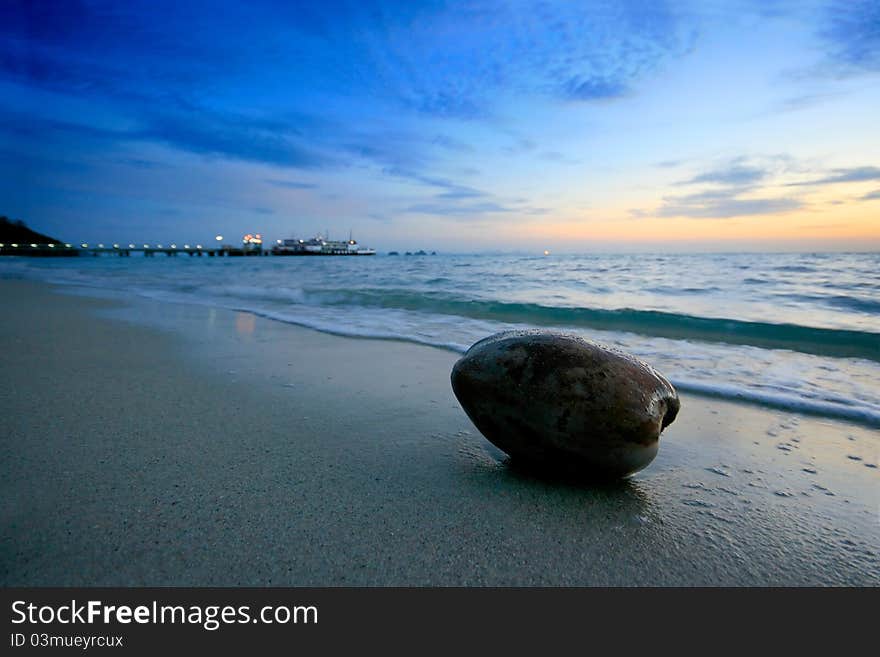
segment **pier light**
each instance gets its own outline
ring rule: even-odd
[[[170,245],[172,249],[176,249],[177,248],[176,244],[172,244]]]
[[[190,245],[189,244],[185,244],[184,247],[184,249],[190,249]]]
[[[98,248],[103,248],[101,249],[105,248],[104,245],[105,244],[99,243]]]
[[[217,242],[221,242],[223,240],[223,236],[221,235],[217,235],[216,234],[215,239]]]
[[[37,248],[38,245],[36,243],[32,243],[29,245],[33,248]]]
[[[128,246],[133,249],[134,247],[135,249],[135,244],[131,243]]]
[[[50,244],[52,243],[48,244],[49,249],[50,248],[54,248],[55,246],[55,244]]]
[[[88,244],[86,243],[82,243],[81,246],[83,248],[88,248]]]
[[[68,248],[72,248],[72,245],[69,243],[65,243],[65,247]]]
[[[545,250],[543,253],[544,256],[548,256],[550,255],[550,251],[549,250]]]
[[[18,248],[19,245],[17,243],[13,243],[10,245],[14,248]]]
[[[162,244],[157,244],[157,246],[156,244],[157,248],[162,248]]]
[[[2,248],[6,245],[4,243],[0,243],[0,248]]]
[[[201,244],[199,244],[195,247],[198,249],[202,249],[203,248]]]
[[[279,245],[283,244],[282,243],[282,240],[278,239],[277,241],[276,239],[276,243]]]
[[[119,248],[119,244],[118,243],[114,243],[113,246],[114,249],[118,249]]]
[[[143,244],[143,248],[145,249],[149,249],[150,248],[148,244]]]

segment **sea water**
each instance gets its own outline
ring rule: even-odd
[[[880,428],[880,253],[743,254],[469,255],[342,257],[262,257],[228,258],[189,257],[182,253],[176,257],[114,256],[44,259],[0,258],[0,277],[35,279],[169,301],[191,302],[247,311],[272,319],[339,335],[404,340],[462,352],[476,340],[503,329],[530,327],[557,328],[630,351],[651,363],[681,390],[849,420]]]

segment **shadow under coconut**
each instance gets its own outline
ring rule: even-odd
[[[547,484],[555,484],[569,487],[611,491],[618,490],[624,490],[633,483],[629,477],[613,476],[599,470],[587,470],[564,463],[544,462],[535,462],[509,457],[500,462],[505,465],[511,476],[521,480],[531,480],[540,481]]]
[[[495,489],[499,486],[524,493],[534,501],[540,500],[537,506],[552,514],[568,514],[572,519],[601,510],[614,516],[631,518],[653,516],[658,510],[650,491],[645,488],[644,483],[632,478],[611,478],[600,473],[589,473],[559,464],[537,463],[512,458],[487,441],[480,446],[481,458],[475,458],[476,472],[480,472],[481,485]]]

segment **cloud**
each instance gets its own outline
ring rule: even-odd
[[[759,158],[757,164],[753,158],[737,157],[720,166],[715,166],[674,184],[681,186],[698,186],[702,190],[687,194],[666,196],[657,210],[633,209],[628,213],[632,218],[651,217],[683,217],[716,219],[784,213],[803,207],[803,202],[797,198],[768,196],[765,188],[781,172],[790,170],[797,165],[790,156],[779,154],[774,156]]]
[[[839,92],[832,93],[828,92],[823,93],[808,93],[790,97],[782,101],[775,106],[773,113],[780,112],[794,112],[809,108],[821,104],[830,99],[839,97],[843,94]]]
[[[537,146],[534,140],[513,130],[503,130],[504,133],[513,141],[502,149],[506,154],[516,155],[526,153],[531,153],[535,151]]]
[[[868,193],[859,198],[861,200],[865,201],[876,200],[880,200],[880,189]]]
[[[727,185],[753,185],[764,179],[768,172],[764,169],[759,167],[740,164],[740,160],[736,160],[728,166],[714,169],[697,175],[685,181],[678,183],[680,185],[690,185],[703,183]]]
[[[405,213],[428,214],[452,217],[474,217],[482,215],[500,214],[541,215],[550,212],[548,208],[532,206],[528,198],[504,199],[499,199],[488,193],[467,187],[461,186],[454,186],[443,192],[432,195],[429,199],[416,202],[400,210]]]
[[[28,138],[38,143],[52,136],[62,136],[99,144],[105,149],[108,142],[147,142],[160,143],[187,152],[294,168],[313,168],[327,165],[333,160],[330,156],[302,143],[290,127],[271,121],[199,109],[170,111],[161,115],[144,114],[136,118],[138,125],[125,128],[109,128],[70,121],[11,113],[1,113],[0,130],[22,137]],[[128,160],[128,164],[144,168],[146,161]]]
[[[623,80],[588,78],[584,80],[580,79],[574,79],[569,81],[564,88],[564,96],[572,100],[587,101],[615,99],[622,97],[628,93],[629,89]]]
[[[866,182],[880,180],[880,167],[868,166],[845,168],[834,169],[832,174],[816,179],[805,181],[792,183],[788,183],[788,186],[803,186],[826,185],[842,183],[859,182]]]
[[[709,186],[703,191],[682,195],[664,197],[660,207],[653,211],[642,209],[631,209],[628,215],[633,218],[655,217],[685,217],[719,219],[786,212],[801,207],[800,201],[790,198],[767,198],[753,196],[770,175],[770,168],[751,163],[744,157],[738,157],[720,166],[716,166],[674,184],[681,186]],[[657,166],[669,168],[677,166],[678,162],[659,162]]]
[[[150,116],[146,120],[147,126],[132,133],[135,138],[164,143],[182,150],[205,155],[223,156],[234,159],[264,163],[285,167],[302,168],[316,167],[328,164],[330,158],[303,144],[283,132],[284,126],[272,123],[268,126],[262,125],[260,119],[203,111]]]
[[[537,155],[540,159],[561,164],[567,164],[571,165],[576,164],[580,164],[582,160],[572,157],[570,157],[559,151],[543,151]]]
[[[647,4],[640,1],[569,3],[542,3],[531,6],[492,0],[469,3],[362,3],[346,7],[314,5],[291,22],[293,27],[328,48],[308,61],[316,74],[334,83],[344,83],[362,95],[385,99],[418,114],[468,120],[493,118],[499,98],[508,94],[581,102],[601,101],[619,97],[671,58],[682,55],[690,47],[690,32],[682,26],[681,18],[664,0]],[[348,72],[340,81],[340,71]]]
[[[416,203],[401,210],[405,213],[439,215],[457,217],[471,217],[486,214],[506,213],[515,212],[514,208],[508,207],[492,201],[484,201],[477,203],[451,204],[443,203]]]
[[[313,183],[309,183],[276,179],[264,179],[264,182],[270,185],[285,188],[302,190],[305,189],[313,189],[317,188],[317,185]]]
[[[114,160],[116,163],[121,164],[135,168],[140,169],[150,170],[164,168],[168,166],[167,164],[160,163],[149,160],[138,158],[119,158]]]
[[[473,152],[473,147],[434,125],[423,136],[380,130],[388,110],[435,118],[488,119],[509,96],[587,102],[617,98],[686,47],[679,18],[664,2],[552,3],[528,7],[491,0],[460,5],[434,1],[403,3],[368,0],[357,3],[254,3],[246,7],[234,2],[173,3],[173,11],[163,11],[147,0],[70,2],[60,6],[26,2],[0,3],[0,80],[77,96],[121,118],[118,139],[156,142],[186,152],[290,168],[341,166],[353,159],[370,161],[384,169],[413,171],[412,179],[423,178],[435,155]],[[286,114],[258,115],[253,108],[278,95],[265,89],[291,89],[283,99]],[[311,111],[318,101],[326,121],[320,130]]]
[[[474,149],[470,144],[450,136],[442,134],[436,134],[430,141],[431,144],[456,153],[472,152]]]
[[[447,178],[422,174],[416,171],[404,169],[385,169],[384,174],[412,181],[429,188],[436,190],[430,197],[412,204],[402,209],[404,213],[428,214],[457,217],[472,216],[494,213],[525,212],[524,208],[505,204],[493,198],[493,195],[485,191],[461,184]]]
[[[677,197],[666,197],[658,211],[649,214],[662,217],[682,217],[720,219],[747,216],[784,213],[803,207],[801,201],[791,198],[741,198],[735,194],[722,194],[716,195],[697,194]]]
[[[845,74],[880,71],[880,4],[875,0],[850,0],[846,2],[832,2],[827,6],[824,24],[827,26],[820,32],[828,47],[828,54],[832,62],[837,65],[839,73]]]
[[[445,191],[435,195],[435,198],[446,200],[456,200],[482,198],[486,197],[487,193],[473,188],[462,186],[453,185],[448,187]]]
[[[787,212],[800,208],[803,204],[796,199],[788,198],[743,199],[733,198],[704,202],[698,202],[691,199],[674,199],[667,199],[656,215],[662,217],[688,217],[700,219],[729,219],[733,217],[740,217]]]
[[[41,140],[48,137],[69,136],[90,140],[111,140],[123,138],[126,134],[124,131],[111,129],[64,120],[51,119],[17,112],[8,112],[0,109],[0,130],[9,134],[34,140]]]
[[[489,196],[488,193],[443,177],[428,175],[415,170],[397,167],[383,169],[383,174],[394,177],[412,181],[428,187],[443,190],[434,195],[434,199],[447,200],[456,200],[480,198]]]

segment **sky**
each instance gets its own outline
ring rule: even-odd
[[[445,251],[740,250],[880,250],[880,0],[833,1],[551,2],[397,2],[162,0],[0,0],[0,213],[68,242],[209,242],[219,233],[231,242],[258,231],[271,240],[327,233],[382,250],[427,248]]]

